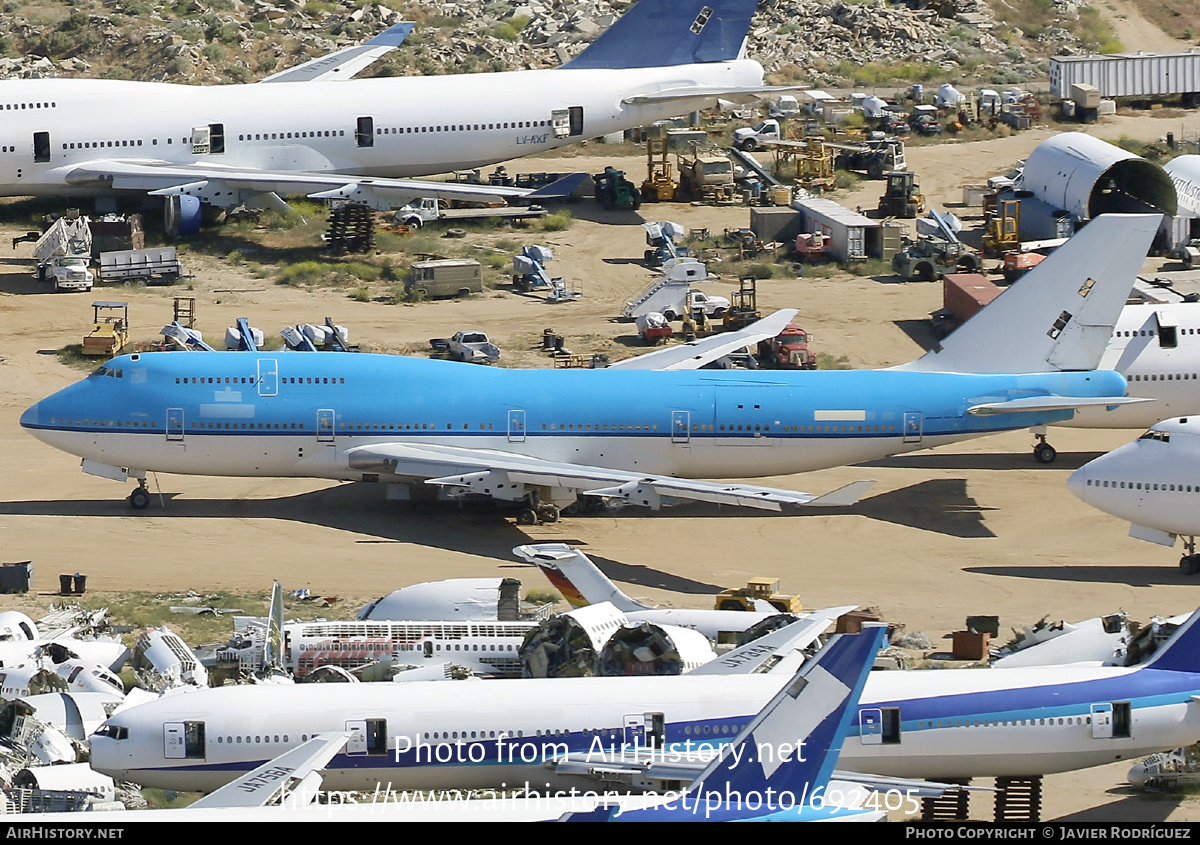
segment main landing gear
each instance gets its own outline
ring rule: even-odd
[[[1185,554],[1181,559],[1179,565],[1181,572],[1185,575],[1189,576],[1196,575],[1200,570],[1200,555],[1196,554],[1195,544],[1195,536],[1188,536],[1184,543]]]
[[[1054,462],[1057,456],[1057,452],[1047,441],[1047,436],[1045,427],[1041,427],[1032,429],[1035,439],[1035,443],[1033,447],[1033,455],[1038,462],[1044,464],[1049,464]]]
[[[553,524],[560,519],[561,513],[560,508],[552,502],[546,503],[541,502],[537,492],[531,492],[526,498],[524,507],[519,510],[517,517],[517,524],[522,525]]]
[[[145,479],[138,479],[138,485],[127,498],[130,507],[136,510],[145,510],[149,505],[151,500],[149,492],[147,488]]]

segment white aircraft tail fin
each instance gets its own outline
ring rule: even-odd
[[[1111,214],[1099,216],[950,336],[940,347],[897,369],[937,372],[985,373],[1027,373],[1090,370],[1098,366],[1118,318],[1160,223],[1161,215]]]
[[[565,544],[549,543],[525,545],[514,548],[514,554],[537,566],[574,609],[607,601],[624,613],[652,609],[632,599],[625,594],[588,558],[580,551]]]

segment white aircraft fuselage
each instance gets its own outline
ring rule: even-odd
[[[227,687],[168,696],[113,716],[91,739],[93,767],[111,776],[161,788],[209,791],[319,733],[348,730],[361,736],[327,767],[325,785],[329,789],[482,788],[524,784],[568,788],[582,781],[543,765],[576,753],[620,750],[622,743],[646,745],[652,735],[658,749],[679,754],[725,744],[782,686],[779,676],[755,674],[735,678],[684,676],[391,684]],[[1194,616],[1148,665],[1131,668],[1045,668],[943,672],[905,671],[870,673],[837,768],[887,776],[933,778],[1048,774],[1133,758],[1200,740],[1200,712],[1193,698],[1200,690],[1200,676],[1189,669],[1195,663]]]
[[[261,171],[267,191],[279,186],[271,174],[298,173],[292,193],[328,189],[328,182],[304,183],[302,174],[330,173],[397,178],[443,173],[526,156],[690,111],[712,102],[712,96],[654,102],[624,102],[625,98],[690,87],[724,90],[762,86],[763,68],[753,59],[636,69],[559,69],[462,75],[210,86],[89,79],[3,80],[0,84],[0,195],[104,195],[120,189],[147,191],[186,182],[188,167],[205,169],[196,179],[212,177],[214,169],[229,168],[231,176]],[[91,171],[89,161],[155,165],[154,172]]]
[[[1128,304],[1122,311],[1099,367],[1115,369],[1127,376],[1129,396],[1155,399],[1151,402],[1124,405],[1108,411],[1094,408],[1081,408],[1073,418],[1058,424],[1067,427],[1090,428],[1147,428],[1164,419],[1200,413],[1200,303],[1178,303],[1156,304]]]

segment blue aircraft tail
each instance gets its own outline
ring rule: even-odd
[[[812,795],[814,789],[827,785],[871,667],[884,638],[885,625],[867,627],[862,635],[834,637],[814,661],[809,661],[789,684],[742,730],[729,748],[698,777],[692,790],[738,794],[791,794],[799,807],[802,795]]]
[[[816,816],[835,817],[842,809],[821,807],[832,772],[871,667],[884,638],[886,626],[871,624],[859,635],[840,635],[832,638],[816,658],[807,662],[797,674],[701,773],[686,793],[664,804],[642,808],[624,808],[605,803],[590,812],[565,814],[560,821],[714,821],[761,820],[802,821]]]
[[[575,58],[561,67],[573,69],[627,69],[725,61],[738,58],[758,0],[640,0]]]
[[[1197,610],[1185,621],[1143,667],[1159,670],[1200,673],[1200,610]]]

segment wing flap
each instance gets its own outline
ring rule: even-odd
[[[438,182],[416,179],[365,178],[353,175],[306,170],[284,171],[262,171],[214,165],[210,162],[182,165],[159,162],[116,160],[94,160],[63,169],[63,177],[68,184],[81,186],[103,181],[115,189],[190,194],[222,206],[228,205],[227,195],[236,192],[252,195],[269,192],[280,194],[301,194],[363,202],[379,209],[392,208],[418,197],[435,197],[472,202],[496,202],[511,199],[552,197],[545,188],[539,192],[515,187]]]
[[[351,449],[348,455],[350,469],[373,471],[382,469],[397,475],[423,479],[428,483],[513,501],[525,497],[524,485],[545,486],[658,509],[683,500],[702,501],[779,511],[782,505],[847,506],[857,501],[875,482],[858,481],[823,496],[776,488],[640,474],[627,471],[552,461],[504,452],[427,444],[385,443]]]

